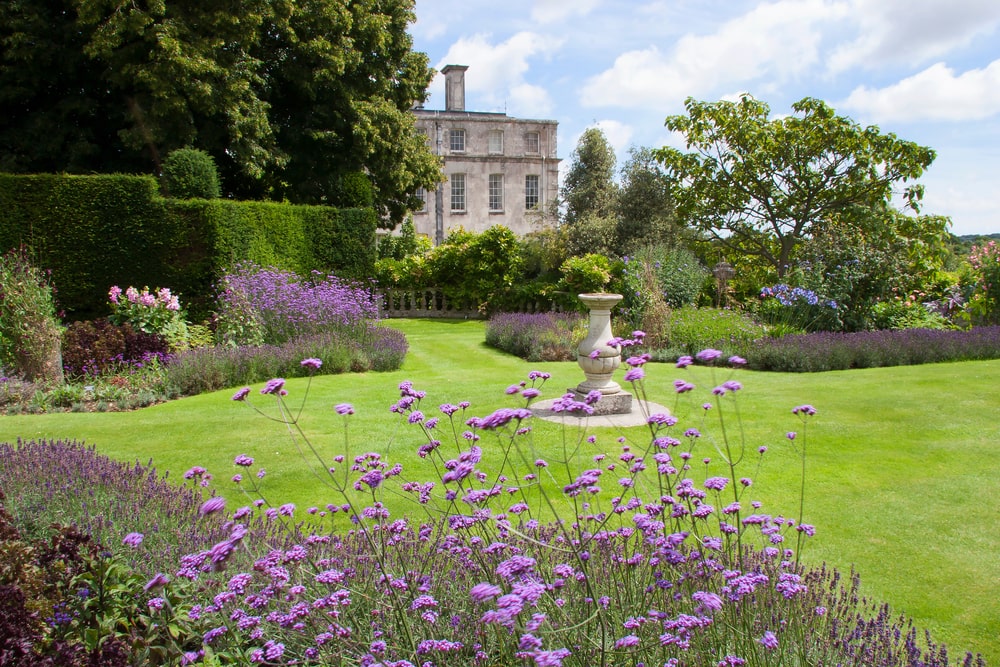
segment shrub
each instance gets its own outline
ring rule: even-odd
[[[611,262],[603,255],[590,253],[585,255],[572,257],[565,260],[559,269],[563,276],[560,282],[560,288],[573,294],[604,292],[605,288],[611,279]]]
[[[220,280],[216,331],[220,341],[232,345],[280,345],[295,337],[312,335],[335,329],[348,333],[353,331],[364,332],[368,322],[378,318],[378,304],[372,291],[350,282],[315,272],[306,280],[291,272],[273,268],[263,268],[251,263],[241,263]]]
[[[46,274],[32,265],[25,250],[10,251],[0,257],[0,368],[7,367],[24,374],[27,379],[58,383],[64,381],[60,353],[61,330],[56,312],[53,291]]]
[[[109,290],[109,297],[112,313],[108,320],[115,324],[128,324],[142,332],[163,337],[173,351],[185,349],[188,345],[188,333],[186,320],[178,298],[167,288],[155,288],[152,293],[146,288],[140,291],[130,286],[124,292],[116,285]]]
[[[771,326],[773,330],[782,332],[809,331],[840,329],[836,324],[838,304],[834,301],[823,297],[812,290],[801,287],[792,287],[783,283],[762,288],[760,294],[761,302],[755,311],[757,316]]]
[[[993,240],[979,246],[973,246],[970,252],[969,259],[975,278],[975,284],[973,296],[969,303],[969,309],[978,322],[989,324],[995,324],[1000,323],[1000,246]]]
[[[152,357],[166,358],[170,347],[161,335],[135,330],[129,322],[117,325],[106,319],[90,321],[71,322],[63,334],[63,361],[65,373],[74,378],[91,378],[120,371],[122,367],[144,362]]]
[[[708,348],[720,348],[727,356],[735,355],[745,356],[755,341],[766,336],[766,328],[756,322],[745,314],[735,310],[685,307],[671,311],[667,327],[668,347],[655,356],[666,359],[675,358],[682,355],[690,355],[701,349]]]
[[[822,332],[762,339],[747,356],[750,367],[759,370],[794,372],[812,372],[969,360],[1000,359],[1000,326],[975,327],[967,331],[918,329],[848,333],[838,332]]]
[[[402,364],[408,347],[404,335],[396,330],[372,325],[349,332],[333,329],[294,338],[279,345],[202,347],[183,352],[173,357],[166,366],[166,384],[183,395],[192,395],[260,381],[273,377],[300,377],[311,373],[310,369],[300,365],[300,359],[311,358],[322,360],[322,373],[330,374],[352,372],[397,370]]]
[[[162,165],[162,187],[165,196],[180,199],[217,199],[222,195],[218,171],[214,159],[206,151],[190,148],[183,148],[169,152]]]
[[[576,314],[540,313],[531,314],[517,313],[499,313],[492,316],[487,324],[485,338],[487,344],[491,346],[530,361],[560,361],[575,360],[577,356],[576,348],[582,340],[585,334],[583,329],[587,320]]]
[[[192,610],[174,626],[191,659],[204,655],[225,664],[299,661],[331,665],[433,663],[440,665],[575,665],[661,663],[670,665],[815,664],[948,665],[946,652],[884,606],[860,597],[857,577],[845,578],[828,567],[806,568],[796,556],[815,528],[804,521],[802,507],[794,518],[763,513],[752,499],[753,479],[741,476],[740,461],[754,467],[768,449],[724,437],[714,443],[711,466],[697,473],[680,464],[698,452],[705,411],[694,397],[683,405],[699,419],[699,428],[681,432],[676,419],[664,414],[648,415],[646,437],[624,443],[610,460],[599,446],[588,464],[578,455],[595,440],[580,433],[563,460],[543,461],[533,455],[527,408],[501,408],[484,417],[472,416],[463,405],[442,404],[438,417],[423,413],[426,394],[404,381],[392,410],[442,476],[431,480],[404,478],[401,467],[373,452],[322,459],[316,472],[327,477],[331,502],[324,508],[308,508],[309,520],[298,522],[294,506],[245,505],[228,514],[229,538],[183,557],[176,576],[140,596],[153,620],[167,621],[180,606]],[[316,452],[283,396],[283,381],[270,380],[261,391],[300,443]],[[236,482],[251,495],[259,494],[264,462],[242,453],[235,458]],[[730,379],[712,391],[713,414],[736,416],[740,382]],[[789,432],[786,441],[805,469],[806,433],[813,407],[794,407],[800,433]],[[512,390],[528,404],[542,389],[546,374],[533,372]],[[250,520],[287,539],[251,539],[244,526]],[[200,507],[208,516],[223,515],[227,503],[220,496]],[[416,509],[392,518],[387,503],[401,497]],[[636,394],[643,395],[641,357],[631,367]],[[593,408],[564,397],[558,408],[577,413]],[[345,403],[335,407],[349,425],[353,407]],[[719,350],[704,350],[697,358],[711,365]],[[548,512],[563,514],[573,521],[545,521]],[[232,398],[247,402],[251,391],[246,387]],[[337,451],[355,451],[349,437]],[[983,665],[970,654],[966,665]],[[191,480],[208,479],[204,469]]]

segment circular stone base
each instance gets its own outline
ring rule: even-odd
[[[556,399],[548,399],[532,403],[529,407],[533,417],[547,421],[576,426],[611,427],[624,428],[646,425],[648,415],[658,413],[669,414],[669,409],[661,405],[636,399],[631,401],[631,410],[627,413],[620,414],[590,415],[583,413],[554,412],[550,409]]]

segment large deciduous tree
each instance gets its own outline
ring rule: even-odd
[[[907,206],[917,211],[923,187],[910,183],[920,177],[936,156],[933,150],[900,139],[873,126],[864,127],[840,115],[821,100],[806,98],[792,105],[795,114],[770,120],[768,105],[745,94],[738,101],[700,102],[689,98],[686,103],[687,114],[667,117],[666,128],[684,135],[688,152],[669,147],[658,148],[656,156],[674,181],[673,197],[679,214],[684,221],[712,235],[721,245],[759,256],[782,276],[790,265],[797,245],[828,221],[863,224],[866,211],[881,211],[892,198],[896,186],[908,184],[901,192]]]
[[[308,203],[341,203],[356,173],[365,172],[373,185],[376,205],[389,220],[400,220],[418,186],[431,187],[439,177],[439,166],[416,131],[410,109],[415,101],[422,100],[432,74],[425,54],[413,51],[407,27],[414,19],[413,0],[7,0],[0,7],[0,169],[17,172],[157,172],[163,156],[177,148],[192,146],[208,151],[219,165],[227,195]]]
[[[633,147],[629,152],[629,157],[621,171],[621,184],[617,204],[617,246],[623,253],[632,254],[644,247],[656,245],[677,246],[681,231],[677,225],[671,194],[670,179],[654,158],[652,149],[645,147]]]

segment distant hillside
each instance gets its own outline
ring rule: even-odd
[[[962,235],[957,237],[961,242],[970,244],[979,243],[991,240],[1000,241],[1000,233],[994,233],[990,234],[982,234]]]

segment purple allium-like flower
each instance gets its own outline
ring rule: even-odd
[[[739,366],[746,365],[747,361],[743,358],[735,355],[729,357],[728,362],[730,365]]]
[[[727,485],[730,479],[723,477],[711,477],[706,479],[704,483],[705,488],[717,491],[722,491]]]
[[[295,509],[295,505],[292,503],[287,503],[280,506],[278,510],[279,514],[285,516],[293,516]]]
[[[603,395],[599,390],[591,390],[584,399],[584,403],[588,405],[594,405],[602,399]]]
[[[148,607],[152,610],[161,610],[165,605],[165,600],[160,597],[156,597],[148,600]]]
[[[135,548],[139,546],[142,542],[145,536],[141,533],[135,532],[131,532],[126,535],[123,539],[123,544]]]
[[[501,594],[502,589],[495,585],[487,583],[481,583],[472,587],[470,591],[470,595],[476,602],[483,602],[493,598]]]
[[[600,357],[600,351],[601,350],[597,349],[592,350],[588,355],[590,359],[596,359]]]
[[[242,454],[237,456],[234,460],[234,464],[239,466],[246,467],[253,465],[254,459],[248,455]]]
[[[694,362],[693,357],[686,355],[679,357],[676,363],[676,368],[684,368],[693,364]]]
[[[250,387],[244,387],[239,390],[232,396],[231,400],[236,401],[244,401],[250,392]]]
[[[628,370],[625,374],[624,379],[627,382],[635,382],[640,380],[644,378],[644,370],[640,367],[633,367]]]
[[[729,391],[735,392],[740,390],[744,387],[740,382],[733,380],[725,381],[722,386]]]
[[[787,432],[786,434],[786,438],[791,441],[795,440],[796,436],[796,432]]]
[[[348,403],[340,403],[335,406],[335,411],[340,415],[354,415],[354,409],[352,405]]]
[[[538,397],[542,393],[536,388],[525,388],[521,393],[523,398],[530,399]]]
[[[285,380],[282,378],[275,378],[268,381],[260,391],[260,393],[264,395],[271,394],[279,394],[285,385]]]
[[[168,584],[170,580],[164,573],[158,573],[144,585],[143,590],[146,592],[160,588]]]
[[[205,516],[219,511],[223,509],[225,505],[225,499],[218,496],[213,496],[204,502],[201,506],[199,510],[200,515]]]
[[[793,414],[813,415],[817,414],[815,408],[811,405],[806,404],[804,405],[797,406],[792,409]]]
[[[677,393],[684,393],[689,392],[695,389],[695,385],[679,379],[674,381],[674,386]]]
[[[308,368],[314,370],[319,370],[322,365],[322,361],[317,358],[308,358],[301,361],[300,364],[303,367]]]
[[[709,363],[721,357],[722,353],[719,349],[708,348],[703,350],[702,350],[695,355],[697,360],[701,361],[703,363]]]
[[[762,637],[757,641],[761,644],[768,650],[773,650],[777,648],[779,644],[777,637],[772,631],[766,631]]]
[[[424,414],[418,410],[414,410],[408,417],[408,423],[412,424],[416,424],[424,420]]]
[[[203,639],[204,644],[210,644],[221,635],[225,634],[229,629],[225,626],[220,626],[215,628],[211,629],[204,634]]]
[[[714,593],[702,591],[698,591],[692,594],[692,599],[697,602],[702,611],[717,611],[721,609],[723,605],[722,599]]]
[[[615,641],[615,649],[629,648],[639,646],[640,640],[636,635],[627,635]]]
[[[761,445],[758,449],[758,453],[762,454],[766,453],[768,450],[767,446]]]

